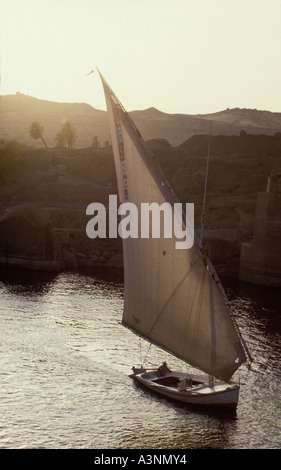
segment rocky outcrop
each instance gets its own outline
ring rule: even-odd
[[[237,239],[237,230],[233,229],[220,229],[216,230],[206,230],[203,239],[203,245],[209,244],[208,252],[213,264],[214,264],[219,275],[224,275],[232,277],[236,277],[239,266],[240,250],[239,243]]]
[[[12,267],[46,270],[61,269],[63,263],[60,248],[48,218],[44,210],[41,210],[34,206],[30,205],[21,205],[11,210],[0,219],[0,264]]]
[[[0,265],[17,265],[39,269],[90,267],[122,267],[122,239],[88,239],[86,232],[86,227],[90,217],[86,215],[86,208],[90,203],[99,202],[107,205],[109,194],[117,194],[117,188],[112,151],[110,146],[98,149],[93,148],[75,149],[54,149],[47,152],[43,150],[24,149],[8,156],[13,165],[10,171],[5,173],[5,182],[0,185],[0,213],[3,217],[1,221],[0,244]],[[238,277],[240,252],[250,243],[253,255],[252,260],[258,260],[261,255],[260,247],[253,250],[253,244],[257,238],[253,234],[257,228],[256,211],[257,194],[266,190],[268,176],[274,167],[281,172],[281,162],[276,151],[279,145],[278,138],[264,138],[264,144],[271,143],[264,154],[255,154],[248,151],[247,155],[236,153],[238,147],[231,145],[234,141],[230,138],[227,148],[225,138],[218,138],[216,145],[221,154],[210,157],[205,218],[204,243],[209,241],[212,261],[220,275]],[[160,139],[148,142],[158,161],[180,202],[195,203],[195,229],[200,230],[201,214],[206,168],[206,154],[199,146],[200,139],[193,139],[186,152],[173,147],[167,141]],[[273,247],[273,243],[268,246],[267,259],[273,262],[279,246]],[[13,209],[17,207],[20,214],[19,222],[15,226],[16,214]],[[272,224],[271,235],[266,239],[270,240],[278,224]],[[33,218],[25,212],[33,206]],[[281,267],[276,266],[276,273],[281,273]],[[251,138],[255,143],[261,139],[258,135],[256,140]],[[273,145],[271,156],[269,147]],[[13,215],[13,222],[8,220]]]
[[[276,132],[274,136],[262,135],[254,135],[241,132],[240,135],[215,135],[211,137],[211,145],[210,152],[211,156],[221,157],[227,155],[254,155],[257,157],[261,155],[264,156],[279,157],[281,150],[281,134]],[[189,155],[196,156],[206,156],[210,137],[209,135],[194,135],[177,148]]]

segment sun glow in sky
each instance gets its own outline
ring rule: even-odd
[[[217,112],[228,107],[255,108],[281,112],[280,80],[281,76],[281,0],[46,0],[0,0],[0,39],[2,94],[13,94],[18,91],[42,99],[63,102],[85,102],[98,109],[106,109],[102,87],[97,72],[86,78],[87,73],[96,66],[98,67],[127,110],[144,109],[153,106],[164,112],[192,114]]]

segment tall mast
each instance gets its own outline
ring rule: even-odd
[[[200,240],[200,246],[202,246],[202,242],[204,229],[204,219],[205,215],[206,197],[207,189],[208,175],[209,169],[210,149],[211,145],[212,125],[212,120],[211,122],[211,127],[210,131],[208,147],[207,162],[205,178],[204,194],[203,199],[203,203],[201,217],[201,221]]]
[[[214,267],[211,262],[209,257],[207,263],[209,269],[212,274],[215,281],[221,292],[224,301],[228,309],[230,315],[236,328],[236,330],[243,345],[244,349],[247,354],[250,361],[253,361],[248,347],[241,333],[235,318],[234,313],[229,302],[224,289]],[[212,132],[212,120],[211,122],[209,138],[208,147],[207,160],[205,180],[204,190],[203,203],[201,217],[201,225],[199,241],[200,241],[199,246],[202,250],[203,248],[202,244],[204,228],[205,209],[206,205],[207,185],[208,181],[209,165],[211,144]]]

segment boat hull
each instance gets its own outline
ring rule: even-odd
[[[236,408],[238,404],[239,394],[239,386],[226,383],[216,379],[212,385],[208,384],[208,376],[201,376],[185,374],[174,372],[170,372],[161,377],[157,376],[157,370],[149,372],[142,370],[135,370],[131,377],[152,391],[164,396],[170,399],[193,405],[221,407]],[[179,389],[178,385],[181,378],[188,380],[192,379],[192,385],[187,387],[183,390]]]

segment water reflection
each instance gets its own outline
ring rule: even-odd
[[[78,288],[80,283],[83,289],[87,289],[87,281],[89,282],[88,287],[92,289],[93,281],[96,285],[101,284],[103,291],[107,284],[110,291],[110,285],[120,285],[123,281],[123,271],[119,269],[105,268],[84,268],[72,270],[71,269],[62,272],[56,271],[41,271],[4,267],[0,267],[0,284],[3,283],[8,291],[17,295],[25,296],[44,295],[55,285],[59,278],[64,279],[69,279],[72,277],[76,284],[72,286],[75,291]],[[66,285],[70,283],[67,281]]]
[[[127,448],[151,448],[184,449],[191,448],[195,449],[212,448],[228,448],[232,446],[232,437],[237,431],[237,417],[235,413],[228,413],[227,411],[188,406],[171,401],[165,398],[149,392],[139,384],[132,382],[131,391],[127,394],[127,411],[125,415],[119,414],[121,421],[111,423],[111,431],[109,447],[122,447],[126,441]],[[120,398],[115,404],[118,415],[120,402],[125,401]]]
[[[281,299],[281,289],[274,288],[263,286],[259,286],[250,284],[232,279],[225,279],[223,281],[229,300],[233,301],[236,308],[246,308],[249,314],[253,316],[257,320],[261,319],[264,324],[272,331],[276,332],[276,325],[279,333],[281,332],[281,319],[279,306]]]
[[[51,287],[56,281],[58,274],[57,272],[49,271],[37,271],[21,269],[10,268],[6,268],[0,267],[0,285],[2,282],[8,292],[16,295],[32,297],[33,296],[43,295],[47,293]]]
[[[0,393],[0,410],[2,421],[0,432],[1,445],[5,447],[69,447],[162,449],[167,448],[245,448],[280,447],[281,401],[281,375],[280,371],[281,351],[280,316],[278,308],[280,297],[279,290],[265,289],[230,280],[224,280],[224,285],[236,312],[243,336],[248,342],[255,361],[250,370],[244,364],[239,370],[241,381],[240,400],[237,410],[202,408],[172,402],[164,397],[154,395],[128,377],[133,365],[137,365],[140,358],[138,337],[120,325],[123,303],[123,274],[117,270],[84,270],[46,273],[0,270],[0,305],[2,328],[1,346],[2,358],[2,383]],[[155,365],[166,359],[172,368],[177,367],[177,361],[156,348],[151,346],[148,360]]]

